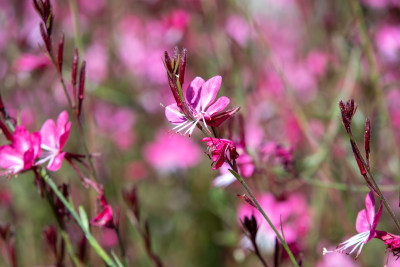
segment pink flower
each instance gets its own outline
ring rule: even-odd
[[[41,144],[42,152],[40,156],[42,159],[36,164],[41,164],[48,161],[47,169],[52,171],[56,171],[60,168],[66,152],[61,152],[68,138],[70,131],[71,126],[71,122],[68,122],[68,114],[65,110],[58,115],[57,121],[57,126],[54,121],[50,119],[45,122],[42,127],[40,131],[42,143]]]
[[[281,229],[281,223],[286,242],[293,248],[297,247],[297,241],[307,234],[310,221],[310,217],[307,206],[306,199],[301,195],[297,194],[293,194],[285,200],[276,200],[274,196],[268,192],[258,197],[257,198],[261,206],[268,216],[273,224],[277,229]],[[253,214],[257,222],[258,228],[256,239],[257,245],[262,252],[267,253],[271,253],[274,251],[275,247],[276,234],[258,210],[247,203],[244,203],[238,207],[238,217],[239,221],[243,221],[246,216],[250,218]],[[248,249],[252,249],[252,245],[250,240],[246,235],[241,242],[241,247]]]
[[[178,169],[186,169],[196,165],[202,160],[202,152],[199,145],[189,139],[179,135],[174,135],[168,134],[163,131],[157,134],[156,139],[152,142],[145,145],[143,153],[146,160],[153,168],[162,173],[166,173],[174,171]]]
[[[5,145],[0,147],[0,168],[7,170],[1,173],[1,175],[9,174],[14,175],[23,170],[29,169],[34,163],[35,159],[39,157],[40,151],[41,136],[37,131],[31,134],[26,130],[24,126],[20,125],[21,126],[17,126],[13,135],[13,143],[10,145]]]
[[[191,135],[197,124],[201,121],[206,129],[210,126],[218,127],[223,122],[239,110],[238,108],[222,112],[228,105],[230,101],[227,97],[223,96],[214,101],[220,88],[222,79],[221,76],[215,76],[205,82],[201,77],[196,77],[189,85],[186,91],[186,98],[185,103],[187,107],[189,114],[187,112],[183,111],[174,103],[166,107],[165,114],[169,122],[178,125],[174,128],[178,132],[187,129],[185,133]]]
[[[226,162],[237,159],[239,155],[236,150],[236,146],[235,143],[229,140],[225,139],[213,138],[207,137],[200,140],[203,142],[207,142],[208,149],[210,156],[211,154],[211,159],[213,163],[213,170],[215,170],[219,168]]]
[[[28,72],[42,68],[43,68],[51,64],[51,63],[46,55],[42,54],[38,55],[30,54],[22,54],[15,63],[14,67],[17,71],[24,72]]]
[[[104,195],[100,195],[99,197],[102,210],[99,214],[90,221],[90,224],[94,226],[110,228],[114,228],[115,226],[112,209],[111,205],[109,205]]]
[[[356,229],[359,234],[354,236],[342,243],[338,245],[336,249],[332,251],[328,251],[324,248],[323,254],[334,252],[338,252],[342,253],[347,251],[348,249],[352,248],[348,254],[352,254],[358,247],[358,250],[355,259],[359,256],[364,245],[376,236],[376,228],[378,224],[382,211],[382,201],[380,201],[380,205],[379,209],[377,213],[375,213],[375,201],[374,196],[372,191],[367,194],[365,201],[366,208],[359,212],[356,221]]]

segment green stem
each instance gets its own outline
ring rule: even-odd
[[[108,266],[116,267],[116,265],[103,249],[89,231],[86,225],[84,225],[82,221],[76,212],[73,206],[72,202],[67,201],[63,195],[58,189],[57,186],[43,167],[40,172],[43,179],[50,187],[57,196],[65,206],[85,235],[86,238],[90,244],[96,252],[103,260]]]
[[[231,165],[232,169],[229,170],[236,178],[242,185],[250,196],[255,204],[256,204],[257,208],[266,220],[270,226],[273,230],[285,249],[289,256],[294,266],[299,267],[299,266],[294,256],[289,247],[284,239],[280,234],[273,224],[260,205],[250,189],[247,185],[243,179],[238,173],[233,170],[234,169],[231,163],[229,162],[230,166]]]

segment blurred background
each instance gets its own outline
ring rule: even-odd
[[[354,98],[359,106],[353,121],[353,133],[362,150],[365,117],[371,117],[371,166],[377,180],[398,215],[400,116],[399,64],[400,60],[400,5],[395,0],[331,1],[301,0],[229,0],[141,1],[71,0],[53,2],[55,18],[53,34],[55,46],[61,33],[65,34],[63,74],[69,88],[74,46],[78,48],[80,59],[86,60],[87,74],[83,116],[90,151],[95,154],[96,169],[112,209],[119,209],[121,233],[132,266],[154,266],[121,193],[137,186],[142,223],[147,219],[151,232],[152,249],[166,266],[262,266],[246,242],[240,222],[252,210],[235,195],[245,193],[239,183],[233,182],[225,167],[213,172],[198,130],[191,138],[175,133],[164,115],[164,107],[174,102],[162,60],[165,51],[172,53],[175,46],[188,49],[188,60],[184,89],[196,75],[206,80],[217,75],[223,76],[219,94],[230,97],[231,107],[240,106],[240,113],[220,126],[221,135],[238,143],[240,171],[276,225],[282,224],[288,242],[298,258],[302,258],[303,266],[382,266],[387,260],[384,243],[374,239],[366,245],[357,261],[351,255],[333,253],[322,257],[322,248],[334,249],[339,243],[356,234],[355,221],[369,190],[359,172],[345,131],[340,122],[338,100]],[[45,120],[54,118],[68,106],[55,69],[39,47],[42,43],[39,28],[40,20],[29,1],[0,1],[0,90],[7,110],[31,131],[38,131]],[[43,237],[46,227],[57,224],[48,204],[39,194],[32,174],[28,173],[0,181],[0,225],[10,224],[15,237],[15,251],[19,266],[48,266],[54,264],[55,259]],[[81,183],[73,168],[65,161],[60,171],[51,173],[56,182],[69,184],[74,203],[83,205],[91,218],[95,216],[95,197]],[[275,235],[265,225],[259,227],[260,245],[263,256],[272,267],[275,250]],[[108,251],[120,252],[115,233],[107,229],[92,227],[95,236]],[[73,124],[65,151],[83,153],[77,129]],[[75,251],[82,251],[79,243],[82,237],[71,219],[68,232]],[[378,229],[396,233],[394,223],[384,209]],[[10,265],[6,243],[0,241],[0,266]],[[92,267],[102,262],[87,246],[85,256]],[[280,266],[290,266],[288,259],[282,259]],[[400,265],[389,256],[389,266]],[[72,265],[66,255],[65,266]]]

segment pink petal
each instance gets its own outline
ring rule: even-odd
[[[52,148],[57,148],[58,138],[56,126],[53,120],[49,119],[47,120],[46,120],[42,127],[40,131],[42,144]]]
[[[68,115],[67,111],[63,110],[59,115],[57,119],[57,128],[60,132],[61,129],[63,131],[59,133],[63,133],[66,129],[66,126],[68,122]]]
[[[177,124],[183,123],[183,122],[187,121],[183,114],[180,111],[176,103],[170,105],[165,108],[165,115],[167,119],[170,123]]]
[[[17,169],[17,171],[22,170],[24,165],[23,156],[15,150],[11,147],[11,146],[8,145],[0,147],[0,167],[3,169],[9,169],[13,168],[14,170]]]
[[[26,151],[31,147],[31,141],[29,132],[26,130],[24,126],[19,125],[16,128],[13,135],[13,146],[15,150],[22,154]]]
[[[60,153],[56,156],[50,160],[49,164],[47,165],[47,169],[51,171],[58,171],[62,164],[64,157],[66,153],[67,152],[63,152],[61,153]]]
[[[69,136],[71,126],[71,122],[68,122],[66,126],[65,125],[64,133],[60,135],[59,140],[59,149],[61,150],[64,146],[67,141],[67,140]]]
[[[224,96],[223,96],[218,99],[211,105],[209,107],[206,112],[207,112],[208,115],[211,116],[214,114],[223,110],[227,107],[230,102],[230,99]]]
[[[372,225],[373,221],[374,221],[375,213],[375,200],[374,195],[372,191],[370,191],[367,195],[365,201],[367,215],[367,219],[369,224]]]
[[[221,76],[216,76],[212,78],[211,78],[205,82],[203,86],[202,86],[200,103],[202,112],[203,111],[205,111],[208,106],[214,101],[217,95],[221,85],[222,80]]]
[[[90,224],[95,226],[112,228],[114,226],[113,219],[112,209],[110,205],[107,205],[104,209],[104,210],[100,212],[97,216],[90,221]]]
[[[35,132],[31,134],[31,146],[33,149],[33,156],[35,159],[39,157],[41,150],[41,136],[39,132]]]
[[[374,218],[370,232],[370,234],[368,238],[365,242],[366,243],[374,237],[375,235],[376,228],[379,222],[381,216],[382,210],[382,199],[380,202],[380,206],[377,213],[375,214]]]
[[[27,150],[23,155],[24,166],[23,169],[26,170],[30,168],[33,165],[34,161],[34,150],[31,148]]]
[[[195,109],[196,109],[196,111],[200,101],[200,97],[201,89],[202,87],[205,82],[201,77],[197,77],[193,79],[193,80],[189,85],[186,92],[186,99],[191,106]]]
[[[368,221],[367,217],[367,213],[365,209],[363,209],[358,213],[356,221],[356,229],[358,233],[361,233],[366,231],[370,231],[370,224]]]

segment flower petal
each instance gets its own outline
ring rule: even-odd
[[[211,116],[214,114],[223,110],[227,107],[230,102],[230,99],[227,97],[223,96],[218,99],[212,104],[208,107],[207,111],[206,111],[209,116]]]
[[[375,200],[374,195],[372,191],[370,191],[367,195],[365,201],[367,216],[367,220],[371,226],[374,220],[375,214]]]
[[[58,171],[62,164],[64,157],[66,153],[67,152],[63,152],[59,154],[52,158],[47,166],[47,169],[51,171]]]
[[[177,124],[183,123],[183,122],[187,121],[183,114],[180,111],[176,103],[170,105],[165,108],[165,115],[167,119],[170,123]]]
[[[368,238],[365,242],[366,243],[374,237],[375,235],[376,228],[379,222],[381,216],[382,210],[382,199],[380,202],[380,206],[377,213],[375,214],[373,222],[371,227],[370,234]]]
[[[41,128],[40,132],[41,136],[42,145],[45,145],[51,148],[55,148],[57,147],[58,139],[57,129],[54,121],[50,119],[47,119]]]
[[[200,102],[201,110],[205,112],[206,109],[215,99],[221,86],[222,78],[221,76],[215,76],[206,81],[202,87],[201,94]]]
[[[39,132],[35,132],[31,134],[31,146],[33,149],[33,156],[35,159],[39,157],[41,150],[41,136]]]
[[[186,92],[186,99],[189,104],[195,109],[197,110],[198,106],[200,102],[200,97],[201,89],[203,85],[205,82],[201,77],[197,77],[193,79],[193,80],[189,85]]]
[[[23,169],[24,165],[24,163],[23,156],[14,149],[9,145],[4,146],[0,147],[0,167],[3,169],[13,169],[14,174],[15,173]]]
[[[26,151],[31,147],[31,141],[29,132],[28,132],[24,126],[20,125],[16,127],[16,128],[13,135],[13,146],[15,150],[22,154]]]
[[[367,213],[365,209],[363,209],[358,213],[356,221],[356,229],[358,233],[363,233],[361,232],[369,231],[370,229],[370,224],[368,221],[367,217]]]

